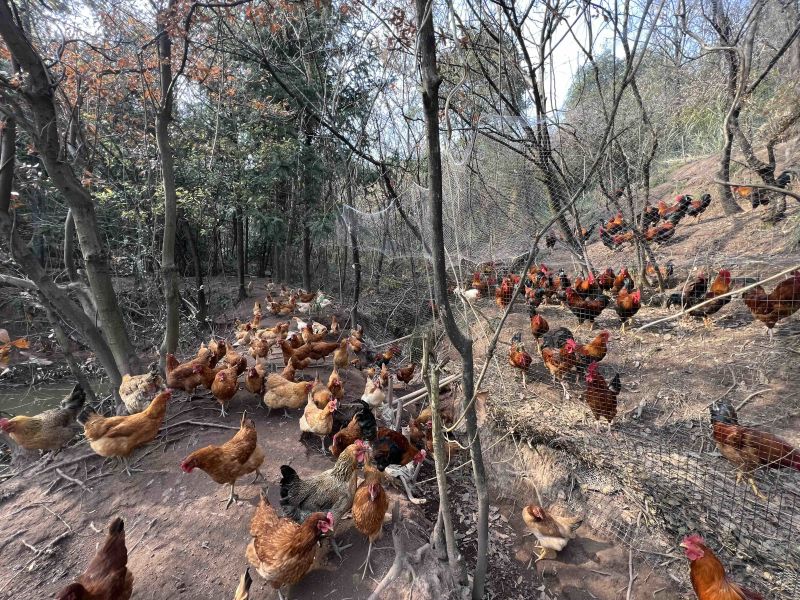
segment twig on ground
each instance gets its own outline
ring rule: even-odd
[[[750,394],[735,407],[735,409],[738,413],[750,400],[756,396],[768,391],[771,391],[771,388],[764,388],[766,389],[759,390]]]
[[[148,524],[145,530],[137,541],[128,551],[129,557],[135,549],[143,539],[158,519],[154,518]]]
[[[64,473],[60,468],[56,468],[55,471],[59,476],[67,481],[71,482],[77,485],[87,492],[93,492],[90,488],[85,485],[85,483],[75,478],[69,476]]]
[[[161,432],[169,429],[175,427],[182,425],[193,425],[205,427],[210,427],[233,430],[237,430],[237,431],[241,428],[222,424],[207,422],[188,420],[172,424],[161,428]]]
[[[33,473],[32,475],[37,476],[53,471],[57,469],[72,465],[85,459],[97,456],[94,452],[88,453],[49,467],[38,472]]]
[[[626,600],[630,600],[632,592],[634,582],[636,578],[633,572],[632,556],[633,552],[633,548],[632,544],[629,548],[628,565],[629,582],[627,587]],[[640,511],[637,516],[636,528],[637,534],[639,528],[640,520],[642,516],[642,512]]]

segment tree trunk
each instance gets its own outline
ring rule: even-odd
[[[736,51],[731,49],[722,51],[727,66],[726,81],[726,96],[728,111],[722,125],[723,145],[717,174],[717,178],[722,181],[730,181],[730,166],[734,134],[732,123],[738,121],[738,116],[741,109],[741,99],[737,97],[741,66],[739,56]],[[732,35],[730,20],[724,11],[720,0],[711,0],[711,11],[720,46],[731,46],[730,39]],[[735,200],[729,186],[720,185],[718,189],[720,194],[720,202],[726,215],[730,215],[742,212],[741,208]]]
[[[354,328],[359,322],[358,310],[358,305],[360,297],[361,287],[361,269],[359,243],[356,234],[351,230],[350,235],[352,250],[352,266],[354,274],[353,293],[353,302],[351,323]]]
[[[184,217],[178,220],[182,224],[187,242],[188,249],[192,260],[195,279],[196,279],[198,311],[196,319],[199,325],[207,327],[207,303],[204,286],[202,266],[197,246],[191,226]]]
[[[29,133],[52,182],[62,195],[72,210],[90,288],[95,298],[104,333],[117,365],[116,371],[138,372],[139,362],[127,331],[113,286],[107,247],[101,240],[92,198],[71,169],[62,159],[54,94],[55,88],[44,64],[15,20],[7,0],[0,0],[0,34],[12,56],[26,74],[23,90],[25,100],[31,111],[32,123]]]
[[[174,167],[174,158],[169,135],[169,124],[172,119],[173,101],[173,81],[171,65],[171,41],[169,33],[166,29],[168,19],[171,15],[175,0],[170,0],[166,10],[157,14],[158,50],[160,69],[160,80],[161,102],[156,115],[156,138],[161,161],[164,195],[164,229],[162,243],[162,257],[161,272],[165,299],[166,315],[165,334],[159,350],[159,365],[164,370],[167,353],[175,353],[177,349],[180,325],[180,296],[178,274],[175,262],[175,255],[177,220],[177,200]]]
[[[241,205],[237,204],[235,214],[235,232],[237,256],[237,260],[238,296],[239,301],[244,300],[247,296],[245,281],[245,276],[246,272],[245,265],[245,252],[244,243],[245,245],[243,226],[243,214]]]
[[[303,230],[303,237],[302,241],[303,253],[303,288],[308,292],[312,291],[311,257],[311,245],[310,232],[308,226],[304,225]]]
[[[478,510],[477,523],[477,559],[473,575],[472,596],[473,600],[483,599],[488,561],[488,494],[475,406],[474,397],[474,372],[472,339],[461,332],[452,314],[447,290],[442,209],[442,165],[439,132],[439,89],[441,82],[438,72],[436,54],[436,45],[433,22],[433,0],[415,0],[418,32],[418,62],[421,70],[422,96],[425,121],[428,156],[428,201],[431,226],[431,243],[435,297],[439,314],[443,322],[449,339],[461,356],[463,373],[462,378],[463,396],[462,401],[473,469],[473,477],[476,489]]]
[[[114,355],[98,327],[68,295],[64,288],[59,287],[46,273],[28,246],[20,237],[14,226],[15,222],[9,211],[14,172],[15,158],[16,128],[14,119],[6,119],[0,144],[0,213],[0,235],[7,240],[11,256],[20,265],[27,276],[52,307],[58,307],[58,311],[78,330],[88,345],[92,348],[116,389],[122,380]]]
[[[434,339],[432,332],[428,331],[423,341],[422,373],[424,383],[430,399],[434,461],[440,501],[439,508],[439,516],[444,534],[447,559],[450,566],[454,573],[458,573],[462,570],[462,566],[455,537],[449,498],[446,468],[448,461],[445,451],[443,436],[443,426],[441,418],[440,407],[439,376],[433,353]],[[434,539],[432,543],[437,544],[439,540]],[[402,407],[398,406],[398,411],[402,412]]]
[[[734,136],[726,119],[722,127],[723,139],[723,148],[721,154],[716,178],[721,181],[730,181],[730,167]],[[718,189],[720,198],[720,202],[726,215],[732,215],[742,212],[741,208],[735,200],[732,193],[730,186],[719,184]],[[733,111],[738,113],[738,108]]]

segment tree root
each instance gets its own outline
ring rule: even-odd
[[[392,566],[369,597],[368,600],[378,600],[389,585],[403,573],[407,569],[414,573],[413,564],[418,564],[423,558],[425,553],[430,550],[430,543],[426,543],[419,548],[411,555],[405,550],[405,546],[402,535],[401,526],[402,518],[400,514],[399,502],[395,501],[392,510],[392,535],[395,552],[395,558]]]

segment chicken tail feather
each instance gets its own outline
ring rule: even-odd
[[[289,493],[288,487],[295,483],[299,478],[295,470],[291,467],[287,465],[282,465],[280,469],[282,477],[280,483],[280,495],[281,499],[287,498]]]
[[[621,390],[621,382],[620,377],[618,372],[613,378],[609,384],[609,388],[613,393],[618,394]]]
[[[666,308],[669,308],[674,305],[681,306],[682,302],[682,298],[680,293],[673,293],[668,296],[666,304]]]
[[[81,410],[84,405],[86,398],[85,392],[79,383],[76,383],[69,395],[62,401],[62,408],[69,410],[75,411],[76,413]]]
[[[124,532],[124,522],[122,518],[117,517],[109,524],[109,535],[118,535]]]

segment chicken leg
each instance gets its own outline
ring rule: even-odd
[[[223,500],[220,502],[227,502],[225,509],[227,510],[232,503],[239,500],[238,496],[234,492],[235,482],[231,484],[230,490],[230,494],[227,500]]]
[[[765,502],[769,500],[758,488],[752,475],[753,474],[748,474],[747,479],[755,495]],[[746,475],[741,471],[737,471],[736,485],[739,485],[741,481]]]
[[[263,476],[259,469],[256,469],[255,471],[255,475],[251,483],[255,483],[260,477],[264,477]]]
[[[366,575],[367,568],[369,568],[370,573],[374,574],[373,570],[370,563],[370,559],[372,546],[372,540],[370,540],[369,543],[367,555],[365,560],[359,568],[363,565],[362,582]]]
[[[331,548],[340,560],[343,558],[341,552],[353,546],[352,544],[348,544],[344,546],[339,546],[334,537],[331,537],[330,540]]]
[[[130,467],[127,457],[121,457],[122,462],[124,467],[124,469],[128,476],[131,477],[133,472],[142,472],[142,469],[137,469]]]
[[[325,436],[323,435],[318,436],[320,437],[322,448],[322,452],[323,456],[327,456],[325,445]]]
[[[550,549],[538,545],[534,547],[534,551],[539,550],[542,552],[536,552],[536,558],[534,563],[537,563],[541,560],[547,559],[551,560],[556,558],[557,555],[556,552]]]
[[[227,416],[227,414],[225,410],[225,405],[223,404],[221,404],[221,410],[220,417],[224,417],[223,418]]]

